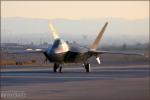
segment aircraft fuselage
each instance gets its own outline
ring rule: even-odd
[[[50,48],[45,52],[45,56],[47,57],[50,62],[65,63],[73,63],[86,62],[88,58],[92,56],[92,54],[91,56],[88,52],[88,49],[77,44],[70,44],[66,42],[61,39],[58,39],[54,41],[54,43],[51,48]]]

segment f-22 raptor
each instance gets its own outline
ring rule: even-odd
[[[49,26],[53,35],[54,42],[53,42],[52,46],[46,49],[47,50],[42,49],[38,50],[31,50],[21,53],[43,53],[45,55],[46,59],[52,63],[54,63],[53,68],[53,72],[57,72],[59,68],[59,72],[63,72],[62,71],[63,64],[68,63],[82,63],[84,67],[86,72],[90,72],[90,64],[88,59],[92,57],[92,56],[96,56],[95,57],[99,65],[100,63],[100,55],[103,54],[115,54],[132,55],[144,55],[139,53],[121,52],[105,51],[97,50],[98,46],[99,48],[99,43],[102,38],[103,35],[106,28],[108,24],[108,22],[106,22],[104,26],[102,28],[92,45],[89,48],[82,46],[70,43],[67,42],[60,38],[59,34],[55,29],[52,24],[49,24]]]

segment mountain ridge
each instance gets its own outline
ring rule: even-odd
[[[102,40],[101,44],[111,44],[120,45],[124,43],[131,44],[139,42],[140,43],[144,43],[149,41],[149,18],[137,20],[129,20],[117,18],[110,18],[90,19],[71,20],[69,19],[55,19],[51,20],[45,19],[23,18],[19,17],[15,17],[11,18],[12,17],[8,18],[1,18],[1,41],[4,42],[17,42],[21,41],[25,43],[33,42],[39,44],[37,43],[44,42],[51,42],[53,41],[50,30],[47,23],[51,22],[53,23],[62,38],[69,41],[74,41],[85,44],[91,44],[94,40],[104,24],[107,20],[109,22],[108,26]]]

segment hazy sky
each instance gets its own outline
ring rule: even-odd
[[[149,1],[2,1],[1,4],[1,16],[4,17],[20,17],[39,18],[54,19],[58,18],[75,19],[95,19],[109,17],[107,18],[114,17],[128,19],[135,19],[133,20],[147,18],[149,17]]]

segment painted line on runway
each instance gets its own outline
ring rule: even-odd
[[[134,72],[139,71],[150,71],[150,70],[146,69],[141,69],[143,70],[139,69],[120,69],[122,70],[118,69],[120,70],[116,69],[108,69],[104,70],[98,69],[90,69],[93,70],[94,73],[94,71],[99,72],[104,72],[102,71],[112,72],[110,71],[117,72],[121,71],[124,72],[131,72],[136,71]],[[51,70],[43,70],[35,69],[33,70],[1,70],[1,73],[6,72],[4,73],[9,72],[7,73],[11,72],[9,73],[14,72],[29,72],[33,73],[31,72],[41,71],[39,73],[43,71],[53,71]],[[76,71],[78,70],[73,70]],[[64,69],[64,71],[65,71],[65,70]],[[67,70],[66,69],[66,71],[67,71]]]
[[[37,78],[42,78],[42,79],[115,79],[115,78],[119,78],[119,77],[110,76],[110,75],[108,76],[106,75],[106,76],[86,76],[85,78],[84,76],[61,76],[61,77],[60,76],[48,76],[48,77],[45,77],[44,78],[39,76],[30,76],[28,77],[28,76],[24,77],[24,76],[13,76],[13,78],[34,78],[37,79]],[[11,76],[1,76],[1,78],[6,78]],[[129,79],[130,75],[128,76],[128,75],[126,76],[125,77],[128,77]],[[124,77],[124,76],[123,76]],[[149,77],[149,76],[148,77]]]
[[[110,76],[85,76],[87,77],[79,76],[60,76],[62,77],[58,76],[46,77],[32,76],[27,77],[29,76],[26,77],[22,76],[12,76],[12,78],[17,78],[15,79],[19,78],[23,78],[27,79],[28,78],[32,78],[33,80],[36,79],[34,80],[40,79],[52,81],[55,80],[77,80],[75,79],[81,80],[85,80],[90,79],[88,80],[92,79],[90,80],[95,79],[95,80],[98,79],[106,80],[110,79],[109,80],[116,79],[120,78],[118,79],[127,78],[141,78],[139,77],[134,76],[136,75],[130,76],[131,75],[127,76],[129,75],[123,76],[112,76],[108,75]],[[3,76],[0,78],[8,78],[6,77],[10,78],[10,76]],[[149,78],[149,76],[144,76],[145,78]]]

